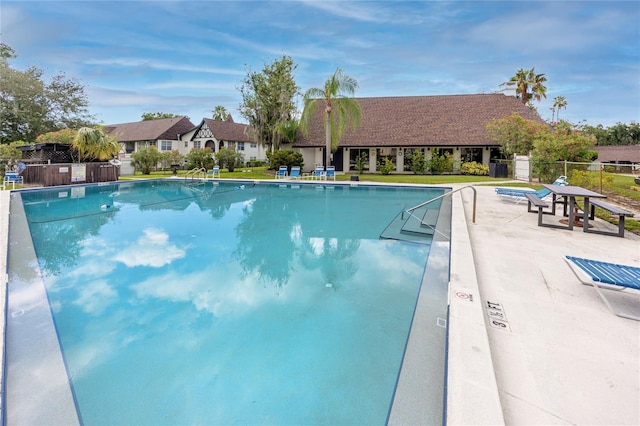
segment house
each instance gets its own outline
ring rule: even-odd
[[[186,117],[169,118],[109,125],[103,126],[103,130],[109,135],[115,137],[122,147],[119,157],[122,163],[121,168],[121,174],[133,174],[134,169],[130,166],[131,154],[139,150],[144,147],[155,146],[161,152],[177,150],[184,154],[189,153],[180,138],[181,134],[185,133],[194,127],[193,123]]]
[[[254,141],[249,135],[249,125],[243,124],[235,123],[229,114],[228,119],[224,121],[204,118],[198,126],[181,135],[181,139],[184,143],[185,148],[189,150],[193,148],[208,148],[217,153],[222,148],[232,148],[243,154],[245,162],[253,160],[266,160],[266,152],[264,147]]]
[[[506,117],[516,112],[526,119],[544,122],[539,116],[515,97],[502,94],[477,94],[467,95],[356,98],[362,109],[361,125],[355,130],[349,128],[345,133],[336,152],[331,156],[337,171],[354,171],[357,156],[365,152],[369,161],[364,170],[375,172],[380,161],[386,157],[394,164],[396,173],[409,171],[408,155],[420,150],[428,158],[436,148],[441,154],[447,152],[460,162],[473,161],[488,165],[491,160],[501,158],[498,144],[489,138],[486,127],[490,121]],[[324,108],[320,103],[311,122],[308,136],[299,138],[292,146],[303,154],[305,170],[311,170],[317,165],[324,165],[325,133],[323,116]]]
[[[598,153],[597,163],[611,163],[619,170],[626,170],[622,168],[625,167],[629,172],[632,170],[640,170],[640,145],[617,145],[613,146],[596,146],[591,148]]]

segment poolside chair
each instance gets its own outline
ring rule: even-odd
[[[325,178],[324,166],[317,166],[312,175],[312,178],[315,179],[321,180]]]
[[[528,193],[537,195],[541,200],[551,194],[549,190],[544,188],[536,191],[532,189],[524,188],[501,188],[499,187],[494,190],[501,200],[506,201],[513,202],[517,204],[521,202],[527,202],[526,195]],[[565,176],[560,176],[552,183],[555,185],[567,185],[567,181]]]
[[[610,302],[605,295],[605,290],[621,291],[625,290],[640,291],[640,267],[629,266],[570,256],[565,256],[565,259],[576,276],[583,284],[592,286],[611,312],[616,315],[625,318],[640,321],[640,316],[636,314],[626,313],[614,310]]]
[[[290,175],[289,176],[290,179],[299,180],[301,176],[300,173],[300,166],[292,166]]]
[[[288,170],[287,166],[280,166],[278,170],[276,172],[275,178],[278,179],[284,179],[288,174]]]
[[[220,179],[220,170],[219,166],[214,166],[212,170],[208,173],[208,177],[215,178],[217,174],[218,179],[219,177]]]
[[[327,166],[326,170],[325,179],[331,179],[335,181],[336,180],[335,167],[336,166]]]

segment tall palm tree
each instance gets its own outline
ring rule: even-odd
[[[341,138],[350,122],[354,129],[360,125],[362,110],[357,100],[344,95],[353,95],[358,88],[358,84],[356,80],[344,74],[339,67],[335,72],[325,83],[323,88],[309,88],[304,95],[304,107],[300,122],[300,127],[304,134],[308,135],[310,119],[314,114],[319,102],[323,100],[325,104],[324,120],[326,149],[325,154],[325,165],[331,165],[331,152],[336,150]]]
[[[510,87],[515,87],[516,97],[518,98],[526,105],[533,99],[540,101],[542,97],[546,98],[546,92],[547,88],[543,85],[547,80],[544,74],[536,74],[534,68],[527,70],[521,68],[516,73],[509,81],[501,84]]]
[[[91,159],[104,161],[109,160],[119,153],[121,146],[116,139],[106,135],[101,128],[94,128],[84,127],[79,129],[73,142],[73,147],[79,152],[80,160]]]
[[[565,97],[561,96],[558,96],[554,98],[554,102],[553,107],[557,109],[557,113],[556,117],[559,122],[559,112],[561,108],[562,108],[566,109],[567,103],[567,101]]]
[[[213,114],[212,116],[214,120],[221,121],[226,121],[228,118],[229,114],[226,108],[222,105],[217,105],[212,112]]]

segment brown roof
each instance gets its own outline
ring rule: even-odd
[[[626,161],[634,163],[640,163],[640,145],[628,145],[624,146],[598,146],[591,148],[598,152],[597,162],[615,162]]]
[[[524,118],[543,122],[539,116],[520,102],[516,97],[499,94],[479,94],[475,95],[454,95],[430,96],[358,98],[362,111],[361,126],[355,130],[347,129],[339,145],[346,147],[405,146],[432,146],[497,145],[487,137],[486,126],[491,120],[509,116],[516,111]],[[325,137],[323,119],[321,115],[324,111],[322,100],[316,111],[316,117],[311,121],[308,137],[300,137],[294,147],[319,147],[325,145]]]
[[[253,139],[248,134],[248,126],[244,124],[234,123],[232,119],[231,120],[223,121],[204,118],[203,120],[213,133],[215,138],[218,140],[244,142],[253,142]],[[197,130],[194,134],[197,134]]]
[[[109,125],[103,126],[105,132],[116,137],[119,142],[148,141],[153,141],[162,139],[167,140],[175,140],[179,139],[178,135],[185,133],[194,127],[194,126],[187,117],[175,117],[170,118]]]

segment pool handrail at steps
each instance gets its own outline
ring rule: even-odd
[[[415,216],[412,212],[435,201],[439,200],[445,197],[453,194],[467,188],[471,188],[474,193],[473,201],[472,222],[475,223],[476,215],[476,207],[477,191],[473,185],[467,185],[448,192],[422,203],[408,209],[403,210],[402,214],[402,218],[404,221],[404,214],[406,213],[420,221],[422,220]]]
[[[195,168],[191,170],[190,170],[185,173],[185,179],[190,178],[192,179],[197,178],[206,179],[207,172],[205,168]]]

